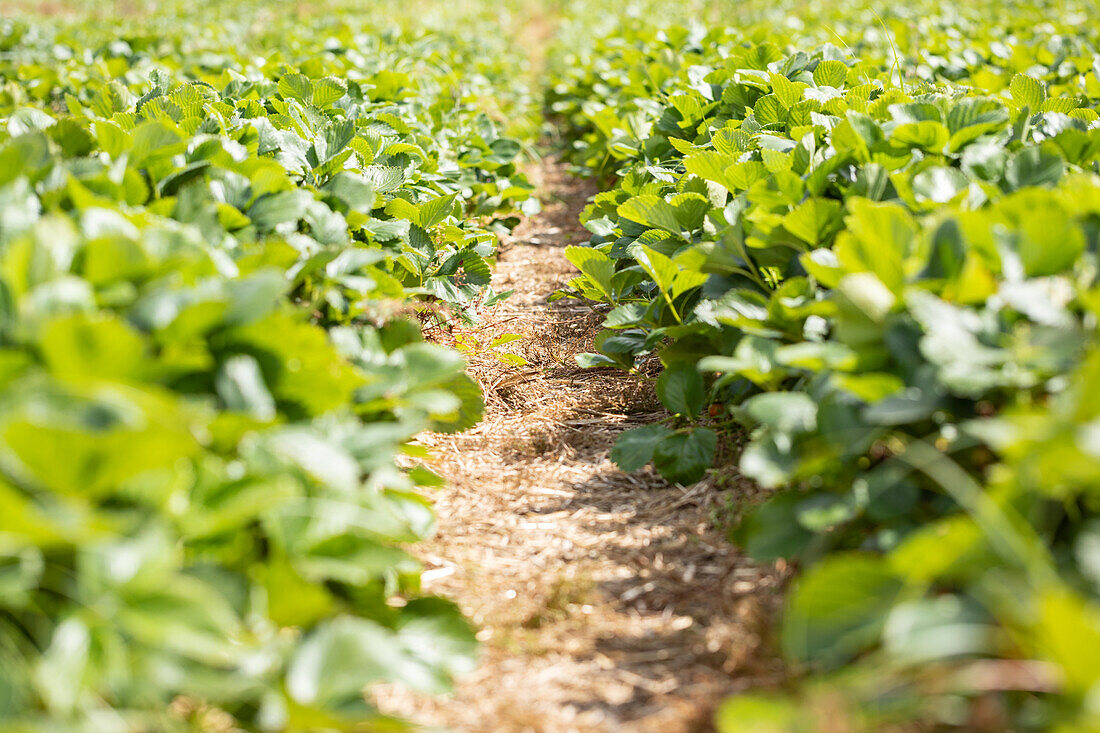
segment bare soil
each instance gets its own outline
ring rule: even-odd
[[[440,330],[432,336],[445,344],[476,339],[483,345],[504,332],[524,337],[499,349],[525,357],[526,366],[507,365],[488,352],[472,353],[470,370],[486,391],[487,412],[480,425],[461,435],[422,435],[435,457],[431,465],[449,484],[434,497],[440,525],[436,538],[413,548],[426,565],[425,590],[454,599],[478,628],[484,654],[476,672],[459,681],[455,695],[432,699],[390,687],[375,692],[380,708],[425,726],[477,732],[656,731],[667,733],[710,730],[714,707],[730,692],[777,685],[784,676],[768,635],[778,608],[783,572],[751,563],[725,537],[729,521],[757,491],[727,468],[690,487],[670,485],[648,469],[626,475],[609,460],[610,450],[621,431],[666,418],[648,380],[612,370],[581,370],[573,356],[589,349],[601,319],[588,305],[570,300],[548,302],[548,297],[577,273],[562,255],[565,246],[587,240],[576,220],[592,190],[566,174],[562,164],[546,159],[532,171],[546,207],[542,214],[523,223],[501,249],[493,287],[516,292],[474,329]]]

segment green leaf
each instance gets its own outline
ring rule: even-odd
[[[874,118],[868,115],[852,110],[846,111],[846,121],[850,124],[852,129],[859,137],[868,149],[875,147],[884,137],[882,129]]]
[[[857,363],[857,356],[853,349],[843,344],[832,341],[819,342],[806,341],[779,347],[776,352],[776,358],[779,363],[788,366],[814,371],[822,371],[826,369],[847,370],[853,368]]]
[[[385,213],[396,219],[404,219],[414,224],[418,224],[420,217],[419,208],[414,204],[406,199],[397,197],[387,202],[384,208]]]
[[[83,386],[38,388],[45,407],[38,409],[26,408],[9,415],[0,433],[14,459],[31,480],[49,490],[61,494],[93,495],[112,490],[119,484],[147,471],[167,469],[197,453],[199,448],[179,405],[171,396],[151,390],[137,390],[117,385],[91,383]],[[66,455],[66,461],[57,461],[58,455]]]
[[[703,371],[712,371],[744,377],[763,386],[769,385],[775,380],[783,378],[784,374],[778,367],[775,358],[779,344],[775,339],[748,335],[740,340],[732,357],[718,356],[707,356],[699,361],[698,368]]]
[[[704,402],[704,383],[701,375],[692,365],[677,365],[664,370],[658,378],[656,388],[658,396],[664,406],[672,413],[692,417],[702,410]]]
[[[624,218],[654,228],[662,229],[669,232],[676,233],[680,232],[680,224],[674,207],[662,198],[649,194],[632,197],[618,206],[617,213]]]
[[[889,105],[888,111],[895,122],[900,126],[910,125],[928,121],[944,123],[944,113],[937,104],[930,102],[909,102]]]
[[[168,158],[182,151],[185,145],[178,132],[164,122],[158,121],[146,121],[132,131],[133,142],[130,152],[131,165],[138,167]]]
[[[814,70],[813,75],[813,80],[817,86],[828,86],[840,89],[845,85],[848,73],[848,66],[842,61],[830,59],[826,59],[821,61]]]
[[[347,82],[338,77],[326,76],[312,83],[312,103],[316,106],[322,108],[328,107],[343,97],[347,92]],[[295,83],[295,91],[299,90],[300,83]],[[282,84],[280,80],[280,93],[283,93]],[[300,85],[301,91],[304,91],[304,85]]]
[[[900,392],[905,386],[904,381],[897,375],[886,372],[867,372],[855,374],[835,374],[831,376],[837,386],[855,395],[865,402],[874,403]]]
[[[648,309],[644,303],[628,303],[613,308],[607,315],[602,326],[606,328],[622,328],[640,325],[644,322]]]
[[[924,120],[900,125],[893,130],[890,137],[891,142],[900,145],[917,148],[929,152],[935,153],[942,152],[951,137],[947,128],[940,121]]]
[[[474,631],[455,604],[442,598],[426,597],[410,600],[402,610],[396,632],[407,657],[397,681],[417,689],[437,694],[451,691],[452,678],[473,672],[476,668],[478,645]]]
[[[951,135],[949,146],[950,151],[958,151],[982,136],[1002,130],[1008,126],[1009,113],[1003,104],[993,99],[977,97],[967,97],[952,103],[946,114],[946,123]]]
[[[283,75],[278,82],[278,92],[285,99],[294,99],[308,104],[312,101],[313,91],[313,86],[309,78],[302,74],[292,73]]]
[[[419,206],[419,220],[415,222],[425,229],[429,229],[440,223],[451,214],[457,194],[451,194],[434,198],[424,203]]]
[[[902,603],[892,611],[883,634],[884,647],[891,659],[904,664],[950,663],[950,660],[987,654],[995,648],[995,627],[989,623],[983,610],[967,598],[948,594],[925,600]]]
[[[796,729],[796,724],[799,719],[798,710],[791,700],[751,695],[738,695],[726,699],[719,708],[716,714],[715,723],[719,733],[790,733]]]
[[[677,433],[667,436],[658,442],[654,450],[653,463],[658,472],[669,481],[686,485],[700,480],[713,461],[717,446],[717,434],[708,428],[698,428],[686,433]]]
[[[482,390],[471,377],[464,373],[455,375],[438,386],[460,400],[457,409],[450,410],[445,414],[432,413],[431,418],[431,429],[443,433],[457,433],[472,428],[480,422],[484,414],[485,408]]]
[[[264,379],[275,399],[294,414],[318,415],[349,403],[355,389],[363,382],[363,376],[341,357],[320,327],[303,321],[297,313],[282,311],[274,313],[259,321],[232,330],[218,340],[218,345],[228,351],[248,353],[256,358],[261,367]]]
[[[95,126],[96,138],[99,145],[111,158],[116,159],[128,148],[132,146],[132,139],[129,133],[125,132],[117,125],[108,121],[98,121]]]
[[[765,129],[777,130],[785,126],[788,114],[786,109],[774,94],[769,94],[758,99],[753,107],[753,114],[757,122]]]
[[[737,162],[734,156],[714,151],[697,151],[685,157],[683,163],[687,172],[705,180],[717,183],[728,189],[733,188],[725,174],[726,170]]]
[[[1043,147],[1026,147],[1011,155],[1006,166],[1005,179],[1014,191],[1029,186],[1053,186],[1060,180],[1065,168],[1065,161],[1060,155]]]
[[[635,428],[626,431],[619,436],[611,453],[611,459],[620,469],[626,472],[636,471],[649,463],[652,459],[656,445],[666,437],[670,435],[672,431],[663,425],[650,425],[639,428]]]
[[[32,107],[25,107],[17,110],[10,114],[7,124],[8,134],[12,137],[17,137],[31,132],[45,130],[56,124],[55,119],[47,113]]]
[[[612,280],[615,270],[614,261],[598,250],[588,247],[570,246],[565,249],[565,257],[586,276],[610,302],[614,300]]]
[[[1012,79],[1009,87],[1013,100],[1021,107],[1028,106],[1033,113],[1039,111],[1047,96],[1045,87],[1042,82],[1024,74],[1016,74]]]
[[[325,589],[324,585],[307,581],[285,560],[279,560],[259,567],[253,573],[266,592],[269,616],[276,623],[282,626],[293,626],[308,628],[332,614],[336,607],[336,599]]]
[[[841,264],[850,271],[868,270],[891,290],[896,292],[901,289],[905,276],[905,261],[912,248],[918,229],[910,213],[905,209],[895,204],[871,202],[865,199],[853,198],[848,203],[850,214],[845,220],[851,237],[841,237],[834,249]]]
[[[814,534],[797,521],[797,509],[801,496],[788,492],[775,495],[762,504],[749,509],[739,525],[732,535],[732,539],[739,544],[748,555],[759,562],[769,562],[780,559],[797,559],[814,538]]]
[[[783,108],[788,110],[801,100],[803,91],[806,87],[804,83],[792,81],[783,75],[772,73],[770,77],[773,93]]]
[[[47,129],[47,133],[61,148],[63,155],[70,157],[80,157],[89,154],[94,148],[96,141],[88,130],[72,118],[62,118]]]
[[[402,649],[395,635],[377,623],[364,619],[345,616],[323,623],[307,637],[299,647],[290,663],[286,679],[287,691],[298,704],[327,708],[337,708],[359,700],[364,687],[371,682],[402,678]]]
[[[355,124],[349,120],[341,120],[326,127],[323,133],[325,152],[324,161],[346,160],[347,156],[337,159],[338,154],[346,148],[355,135]]]
[[[691,269],[681,269],[677,275],[670,291],[671,298],[677,298],[687,292],[704,285],[708,282],[709,276],[707,273]]]
[[[579,353],[574,357],[576,362],[580,367],[585,369],[603,367],[610,367],[625,368],[625,365],[603,354],[591,353]]]
[[[237,355],[225,361],[220,369],[215,381],[217,392],[229,409],[243,413],[264,422],[274,419],[276,412],[275,402],[265,384],[257,361],[248,355]]]
[[[808,496],[798,503],[796,510],[796,517],[799,524],[811,532],[818,533],[831,531],[856,517],[860,507],[852,493],[838,494],[821,492]]]
[[[264,232],[270,231],[280,224],[299,220],[305,216],[308,206],[313,199],[306,191],[294,190],[267,195],[260,198],[252,205],[246,213],[259,231]]]
[[[389,193],[399,189],[404,182],[404,175],[402,169],[390,166],[376,165],[369,165],[362,170],[363,177],[374,186],[376,191],[380,193]]]
[[[794,659],[804,663],[830,667],[843,663],[876,642],[890,610],[901,599],[904,585],[881,557],[856,553],[847,553],[828,557],[803,575],[796,583],[790,595],[781,631],[783,651]]]
[[[783,217],[783,225],[785,229],[810,245],[818,246],[827,242],[839,227],[841,223],[841,206],[838,201],[814,197],[808,199]]]
[[[122,320],[109,316],[94,318],[82,315],[54,319],[43,328],[39,344],[43,360],[55,375],[75,380],[97,378],[119,381],[127,381],[141,377],[146,364],[145,346],[138,332]]]
[[[756,423],[768,426],[772,430],[782,433],[803,433],[813,431],[817,425],[817,403],[808,395],[801,392],[771,392],[753,396],[744,402],[743,408],[748,416]]]
[[[1100,680],[1100,611],[1096,603],[1064,586],[1056,586],[1039,595],[1039,616],[1036,631],[1036,645],[1044,657],[1055,662],[1065,675],[1068,687],[1080,694],[1088,694]]]
[[[702,226],[707,213],[711,208],[710,202],[702,195],[695,193],[682,193],[674,197],[670,203],[674,208],[676,218],[681,228],[686,231],[692,231],[698,229]]]
[[[348,171],[344,171],[333,176],[324,186],[324,190],[343,202],[349,209],[365,214],[370,214],[373,209],[375,198],[375,186],[362,175]]]
[[[48,648],[44,651],[34,672],[40,693],[53,713],[74,714],[78,708],[80,692],[83,688],[83,679],[90,671],[92,636],[86,624],[75,616],[60,621],[54,631]]]
[[[961,193],[966,191],[969,184],[967,177],[962,172],[955,168],[938,166],[924,169],[914,176],[912,183],[913,191],[918,201],[928,201],[936,203],[948,203]]]
[[[488,156],[487,160],[496,165],[506,165],[512,162],[519,155],[522,150],[522,145],[519,141],[505,138],[499,138],[490,142],[490,149],[493,153]]]
[[[634,250],[633,254],[638,262],[662,292],[670,295],[674,283],[677,277],[679,270],[672,260],[660,253],[646,246],[642,245]]]

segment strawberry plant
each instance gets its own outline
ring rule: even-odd
[[[218,26],[177,9],[171,24],[155,28],[137,19],[116,25],[5,22],[0,29],[0,395],[0,725],[5,730],[155,731],[200,728],[203,708],[218,709],[248,730],[402,729],[369,707],[362,689],[374,681],[393,681],[435,693],[473,663],[476,641],[454,604],[420,593],[418,563],[401,547],[431,534],[434,516],[418,487],[439,485],[408,441],[421,430],[459,431],[478,422],[483,403],[459,353],[424,342],[416,318],[442,306],[475,320],[482,305],[497,298],[488,284],[496,231],[508,230],[518,209],[533,210],[532,188],[515,167],[522,145],[481,97],[495,87],[503,50],[464,34],[382,33],[353,24],[286,18],[258,32],[259,5]],[[502,92],[498,105],[510,97],[522,119],[523,95]]]
[[[1087,726],[1100,677],[1100,663],[1083,648],[1063,646],[1058,627],[1095,637],[1100,606],[1087,552],[1096,513],[1086,445],[1055,425],[1086,391],[1097,341],[1095,304],[1100,144],[1095,38],[1087,28],[1055,40],[1027,28],[1029,8],[1010,21],[1021,35],[960,51],[948,41],[950,28],[972,27],[955,17],[906,18],[929,44],[897,47],[891,34],[876,46],[798,45],[756,27],[652,30],[630,23],[584,50],[569,50],[547,102],[568,127],[574,163],[613,176],[614,186],[596,196],[581,218],[593,238],[565,254],[580,272],[562,294],[600,304],[606,316],[595,352],[577,357],[582,366],[633,370],[654,357],[664,366],[655,386],[670,419],[622,434],[612,457],[625,471],[650,463],[671,482],[700,480],[732,429],[748,433],[739,471],[776,493],[746,513],[733,538],[758,560],[787,559],[805,569],[792,588],[781,630],[781,648],[793,667],[806,670],[806,690],[839,689],[850,703],[852,720],[871,728],[913,719],[949,724],[950,696],[979,698],[991,690],[959,683],[937,689],[921,677],[934,667],[963,678],[978,660],[1023,660],[1050,665],[1039,678],[1005,683],[1004,715],[1032,717],[1042,725]],[[738,698],[719,715],[722,730],[811,730],[824,709],[764,698]],[[876,702],[892,688],[900,699],[894,708]],[[936,57],[938,42],[956,56]]]
[[[538,208],[520,161],[545,131],[575,168],[607,183],[582,215],[591,241],[563,252],[579,272],[559,296],[586,299],[605,319],[584,367],[653,373],[667,420],[623,433],[611,456],[624,471],[650,465],[672,482],[697,482],[737,436],[738,470],[771,493],[743,515],[731,538],[761,562],[782,559],[797,569],[778,634],[796,695],[732,697],[716,717],[721,731],[815,730],[825,715],[852,729],[1096,730],[1100,692],[1100,535],[1096,393],[1100,379],[1100,40],[1088,1],[1016,0],[949,6],[924,0],[884,9],[869,3],[566,2],[520,6],[558,24],[545,71],[545,126],[528,69],[543,62],[513,7],[413,2],[378,13],[337,1],[319,8],[200,1],[106,10],[86,5],[63,17],[4,17],[0,30],[0,728],[21,732],[203,730],[211,710],[243,730],[403,730],[368,704],[363,688],[382,680],[439,693],[474,663],[475,637],[452,603],[421,593],[418,565],[404,547],[431,534],[434,516],[420,490],[440,484],[411,440],[421,430],[458,431],[476,424],[484,407],[461,353],[522,365],[507,334],[489,343],[463,331],[453,350],[423,341],[421,322],[453,315],[472,323],[504,296],[489,285],[496,238]]]

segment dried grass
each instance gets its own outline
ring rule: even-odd
[[[742,689],[779,684],[784,674],[769,641],[770,622],[777,609],[783,573],[748,561],[723,536],[724,519],[757,491],[725,470],[691,487],[670,486],[649,469],[625,475],[609,461],[609,450],[620,432],[664,417],[649,382],[612,371],[578,369],[572,356],[589,349],[601,317],[573,300],[548,303],[546,298],[576,273],[561,254],[563,246],[586,239],[575,220],[589,192],[551,160],[534,170],[550,203],[543,214],[523,224],[501,250],[493,286],[516,291],[473,333],[484,344],[500,333],[519,333],[524,340],[507,345],[529,362],[516,369],[485,353],[471,357],[470,371],[485,388],[487,413],[481,424],[462,435],[425,435],[419,440],[434,451],[433,467],[450,482],[435,498],[439,536],[415,549],[428,567],[423,579],[427,590],[455,599],[478,627],[485,653],[478,670],[461,682],[452,698],[425,698],[391,687],[374,693],[382,709],[427,725],[462,731],[708,731],[714,706],[726,695]],[[438,329],[431,337],[446,344],[463,333]]]

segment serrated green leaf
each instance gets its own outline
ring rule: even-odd
[[[653,228],[662,229],[669,232],[677,233],[681,230],[675,207],[656,195],[647,194],[632,197],[620,205],[617,210],[619,216]]]
[[[302,102],[309,103],[312,101],[313,89],[312,83],[308,77],[302,74],[293,73],[283,75],[278,82],[278,92],[285,99],[294,99]]]
[[[712,151],[699,151],[686,156],[683,161],[686,171],[705,180],[717,183],[728,189],[732,188],[724,172],[737,161],[733,155]]]
[[[704,401],[704,386],[702,376],[694,367],[686,365],[678,365],[664,370],[658,378],[656,388],[658,396],[664,406],[672,413],[692,417],[699,413],[702,409]]]
[[[1021,107],[1027,106],[1034,112],[1039,110],[1047,96],[1045,86],[1039,81],[1029,76],[1022,74],[1016,74],[1012,79],[1010,85],[1010,92],[1014,101]]]
[[[653,463],[658,472],[669,481],[686,485],[694,483],[703,477],[707,468],[712,464],[717,446],[717,434],[708,428],[697,428],[689,432],[669,435],[659,441],[654,449]]]
[[[611,453],[611,459],[620,469],[626,472],[633,472],[647,465],[652,459],[653,453],[657,444],[671,433],[670,429],[662,425],[649,425],[644,427],[627,430],[619,436]]]
[[[347,83],[339,77],[328,76],[317,80],[312,83],[312,102],[314,106],[323,108],[331,105],[343,97],[347,92]]]
[[[451,213],[457,194],[451,194],[437,197],[419,205],[419,215],[417,223],[424,229],[430,229],[443,221]]]
[[[674,262],[664,255],[644,245],[637,249],[634,255],[638,262],[662,292],[670,294],[679,271]]]
[[[841,204],[834,199],[809,198],[783,217],[783,225],[785,229],[812,246],[818,246],[827,242],[839,227],[841,222]]]
[[[830,59],[826,59],[821,61],[815,69],[813,73],[813,80],[817,86],[827,86],[839,89],[845,85],[848,73],[848,66],[841,61]]]
[[[615,268],[614,262],[606,255],[599,251],[588,247],[571,246],[566,248],[565,253],[566,258],[592,282],[609,301],[614,299],[612,280]]]

